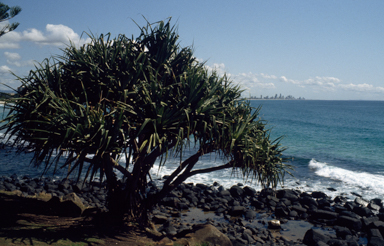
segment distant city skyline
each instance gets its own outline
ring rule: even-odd
[[[14,31],[0,37],[0,83],[16,88],[20,85],[10,73],[14,73],[18,76],[26,76],[37,63],[53,56],[62,54],[61,50],[67,46],[70,40],[78,46],[90,41],[85,32],[97,35],[111,33],[113,38],[121,33],[131,37],[137,37],[140,31],[136,23],[140,26],[146,25],[144,17],[151,23],[172,17],[172,22],[178,26],[181,47],[193,45],[196,58],[205,63],[208,68],[228,75],[235,84],[240,84],[244,90],[243,97],[251,95],[274,95],[282,92],[286,95],[294,95],[310,99],[343,100],[384,100],[384,47],[383,16],[384,1],[377,0],[367,1],[297,1],[257,1],[235,2],[226,0],[218,2],[210,1],[128,1],[118,0],[111,2],[96,0],[70,1],[66,2],[46,0],[33,1],[25,0],[6,0],[1,2],[10,6],[20,6],[22,10],[10,23],[19,22],[20,26]],[[1,85],[0,90],[9,90],[5,86]],[[7,23],[1,21],[0,28]]]
[[[271,96],[269,95],[262,95],[258,96],[260,97],[251,95],[247,97],[244,98],[251,99],[271,99],[288,100],[305,100],[305,98],[300,96],[301,97],[296,98],[296,97],[292,95],[288,95],[286,96],[280,93],[281,94],[276,94]]]

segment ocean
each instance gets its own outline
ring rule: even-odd
[[[384,199],[384,101],[336,101],[314,100],[250,100],[252,107],[262,106],[260,117],[268,122],[272,138],[284,136],[280,143],[288,149],[283,154],[291,160],[289,164],[294,166],[293,176],[286,175],[284,183],[276,188],[288,188],[303,191],[322,191],[333,198],[339,194],[353,200],[357,194],[368,200],[375,198]],[[13,149],[8,147],[0,150],[0,176],[16,174],[20,176],[27,175],[32,177],[40,175],[42,170],[30,166],[31,154],[19,154]],[[260,191],[261,186],[249,179],[245,181],[240,173],[234,173],[231,169],[205,174],[201,174],[188,178],[186,182],[211,184],[217,182],[227,188],[239,183],[253,187]],[[178,164],[178,158],[170,158],[164,167],[159,168],[157,164],[152,170],[151,178],[156,179],[171,173]],[[208,155],[202,158],[195,167],[202,168],[217,165],[223,161],[220,156]],[[54,175],[49,173],[55,179],[65,177],[65,170],[61,170]],[[193,153],[193,148],[186,153]]]

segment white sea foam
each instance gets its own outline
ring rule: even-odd
[[[338,185],[345,190],[344,191],[350,190],[368,194],[373,197],[374,195],[382,197],[384,196],[384,176],[379,174],[375,174],[364,172],[358,172],[340,168],[324,162],[320,162],[313,159],[309,163],[309,168],[313,170],[316,175],[323,177],[328,178],[332,180],[342,182]]]

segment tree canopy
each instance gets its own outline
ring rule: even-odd
[[[10,7],[7,5],[0,2],[0,22],[8,21],[9,20],[13,18],[21,12],[21,8],[18,6]],[[19,23],[17,22],[13,22],[15,23],[5,25],[1,28],[0,33],[0,37],[7,33],[16,29],[19,25]]]
[[[177,29],[167,20],[142,27],[140,35],[136,39],[121,35],[112,39],[110,34],[96,36],[90,35],[92,41],[79,48],[71,45],[64,49],[62,55],[47,59],[24,77],[18,77],[22,84],[18,91],[19,97],[8,101],[9,115],[3,121],[7,136],[12,137],[13,144],[34,153],[34,165],[45,165],[45,169],[65,167],[71,173],[77,170],[79,178],[106,177],[110,196],[109,210],[125,212],[133,219],[144,221],[148,210],[175,187],[193,175],[228,168],[241,171],[242,175],[266,186],[276,186],[283,178],[290,166],[284,163],[279,139],[272,141],[265,123],[258,116],[259,109],[251,107],[247,101],[240,101],[241,89],[226,76],[220,76],[215,72],[209,72],[205,65],[194,58],[192,47],[179,47]],[[157,160],[162,167],[170,155],[180,157],[180,163],[157,193],[145,194],[150,177],[150,171]],[[200,157],[210,153],[218,153],[227,159],[226,163],[206,168],[199,168],[198,161]],[[196,153],[185,157],[185,150],[195,145]],[[117,179],[116,172],[120,173],[122,180]],[[65,159],[64,165],[59,162],[61,158]],[[120,161],[125,156],[125,163]]]

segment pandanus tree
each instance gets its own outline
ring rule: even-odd
[[[10,7],[7,5],[0,2],[0,23],[3,22],[5,22],[13,18],[21,12],[21,8],[18,6]],[[6,24],[1,27],[0,32],[0,37],[7,33],[16,29],[19,25],[19,23],[17,22],[15,22],[11,24]]]
[[[227,78],[209,70],[193,56],[192,47],[180,47],[176,30],[169,20],[143,26],[140,35],[135,39],[120,35],[112,40],[109,34],[97,37],[90,35],[92,41],[79,48],[71,45],[63,50],[63,55],[46,60],[24,77],[18,77],[22,84],[18,90],[19,96],[6,103],[10,110],[1,127],[15,146],[34,152],[33,164],[44,165],[45,169],[64,167],[71,173],[77,172],[79,178],[92,179],[97,176],[106,177],[109,196],[109,210],[119,216],[128,215],[128,219],[135,220],[144,225],[148,222],[148,210],[177,186],[192,175],[230,168],[241,171],[242,175],[266,186],[276,186],[283,178],[290,166],[284,163],[282,155],[283,150],[278,141],[271,141],[265,122],[258,117],[259,108],[251,108],[248,102],[239,100],[242,90]],[[180,157],[180,163],[157,192],[146,193],[150,177],[150,171],[157,161],[162,167],[170,155]],[[208,168],[199,168],[198,162],[201,156],[217,152],[227,161]],[[185,156],[187,147],[196,150],[191,156]],[[123,177],[118,180],[116,173]]]

